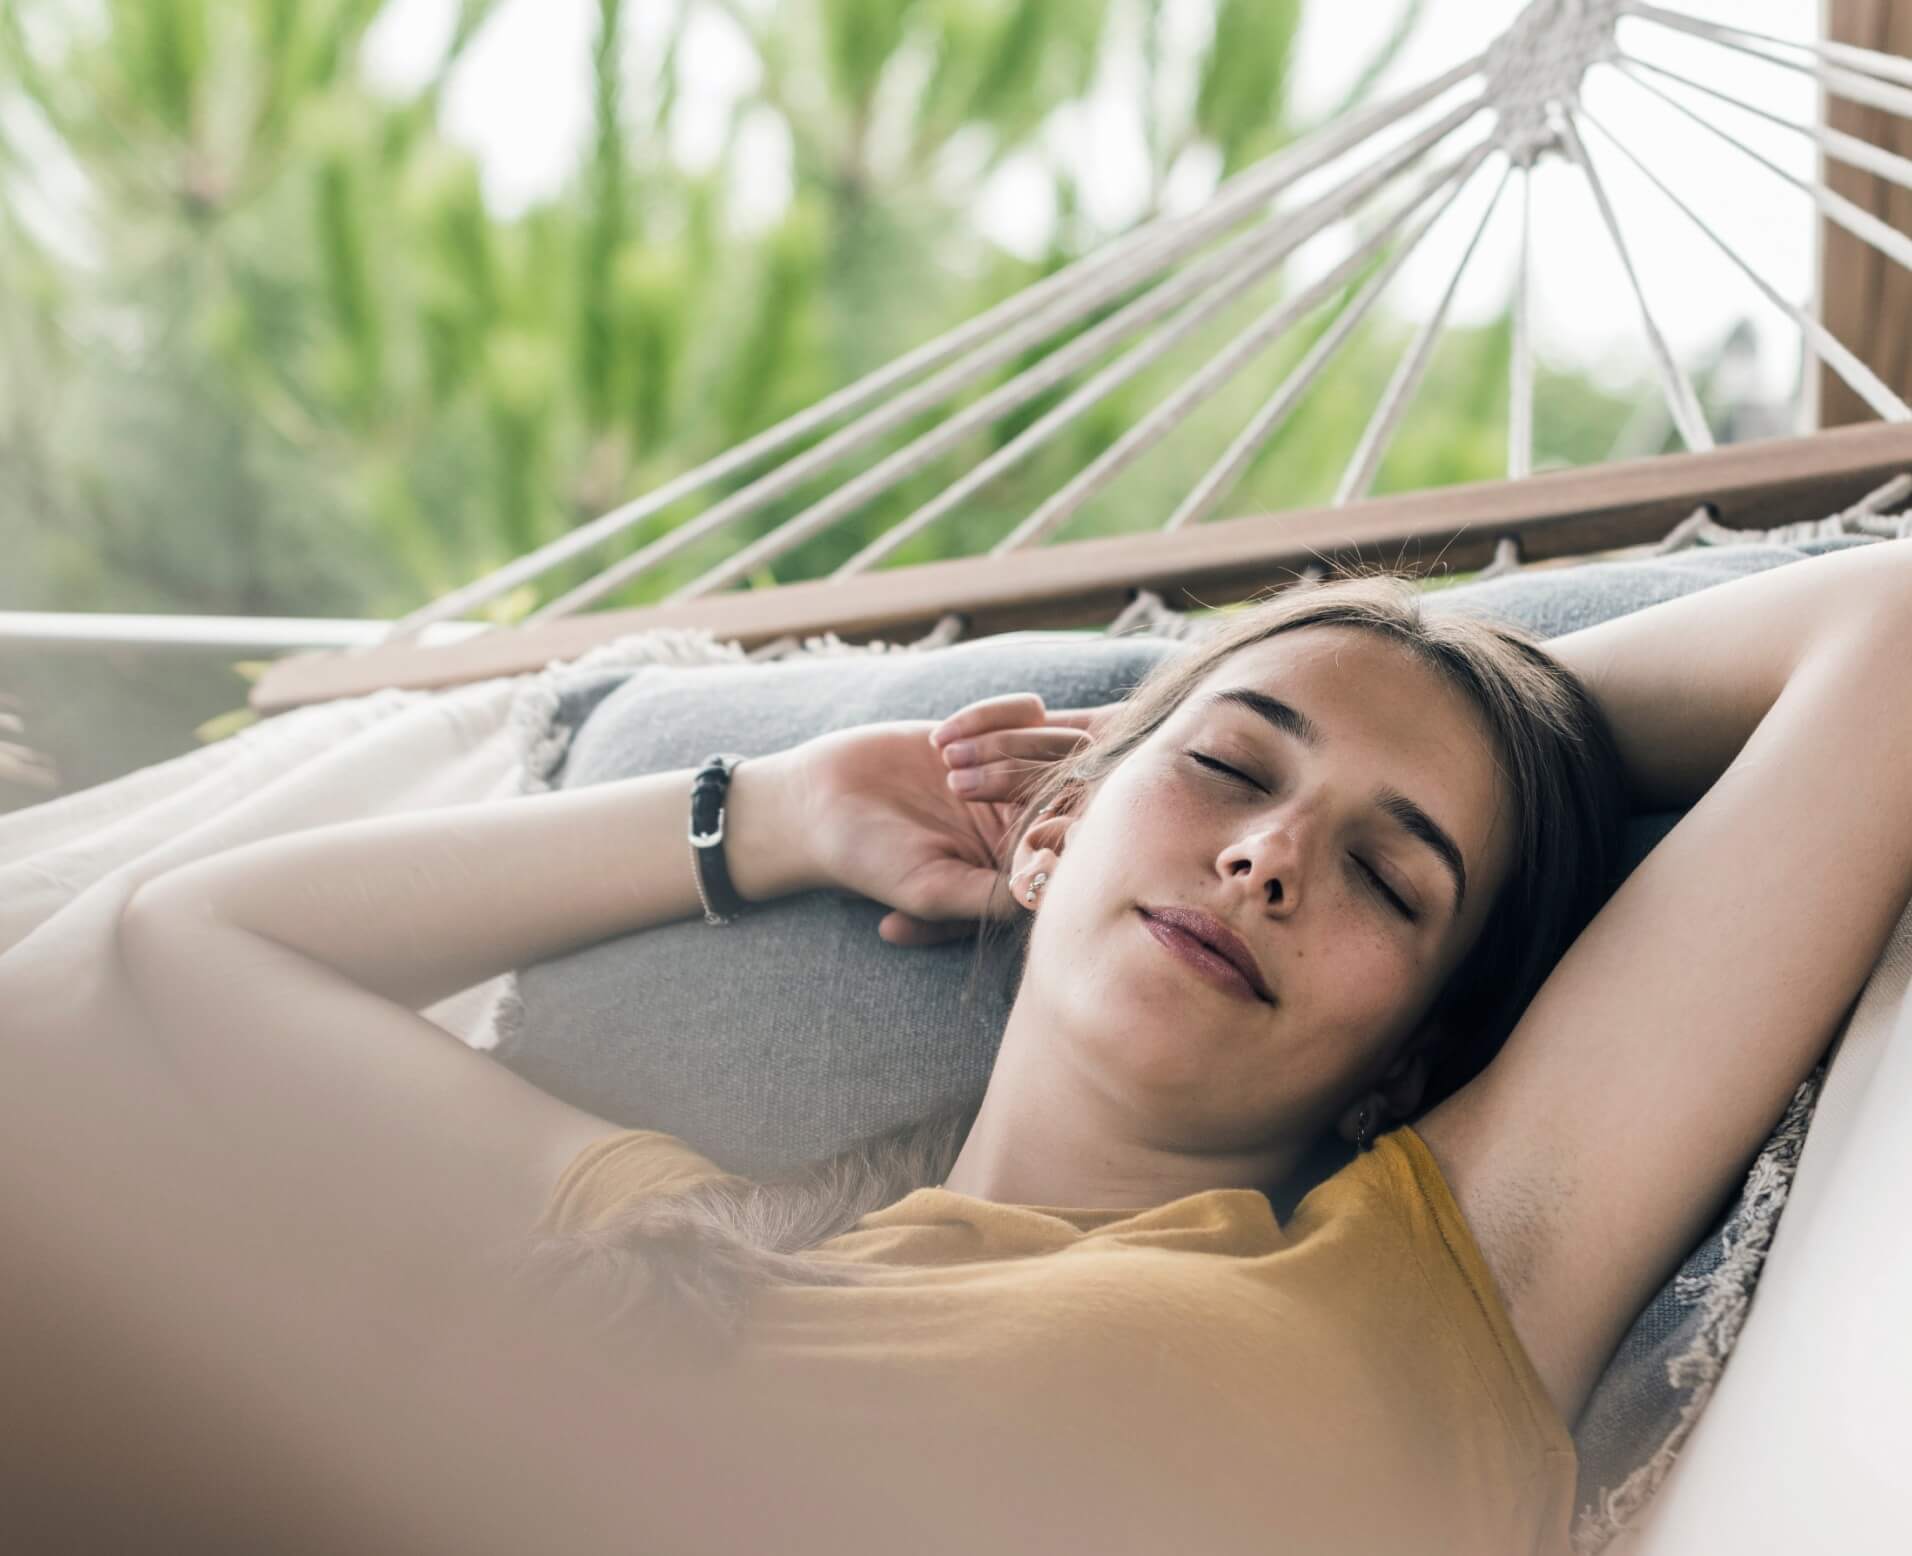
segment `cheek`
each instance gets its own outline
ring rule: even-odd
[[[1320,934],[1301,937],[1291,948],[1286,1012],[1292,1019],[1296,1045],[1290,1055],[1295,1074],[1308,1091],[1335,1096],[1400,1040],[1420,993],[1419,966],[1403,948],[1350,912],[1333,914]]]
[[[1110,780],[1108,797],[1115,803],[1109,808],[1122,811],[1131,826],[1145,818],[1155,827],[1193,823],[1197,819],[1199,807],[1187,783],[1180,780],[1171,763],[1161,763],[1144,770],[1131,769]]]
[[[1327,1008],[1319,1013],[1346,1034],[1374,1033],[1388,1024],[1416,994],[1417,976],[1414,960],[1383,930],[1371,923],[1357,898],[1344,893],[1340,910],[1330,915],[1326,934],[1306,938],[1293,949],[1302,987]]]
[[[1107,881],[1120,875],[1138,890],[1146,887],[1161,888],[1171,867],[1170,854],[1185,853],[1203,823],[1198,802],[1172,774],[1158,769],[1143,772],[1129,768],[1108,777],[1093,806],[1070,833],[1068,862],[1079,874]]]

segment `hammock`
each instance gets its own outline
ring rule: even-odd
[[[261,711],[335,704],[136,778],[141,814],[115,815],[130,791],[70,799],[58,813],[73,879],[44,869],[48,837],[0,827],[0,866],[12,869],[0,947],[22,944],[76,904],[104,923],[115,895],[164,864],[259,829],[316,824],[335,806],[436,804],[509,790],[534,769],[544,728],[513,728],[537,699],[500,681],[638,634],[649,656],[713,651],[729,640],[768,660],[828,642],[913,639],[924,648],[1027,628],[1087,625],[1179,637],[1198,633],[1189,606],[1235,601],[1370,545],[1421,543],[1456,569],[1503,573],[1649,542],[1657,552],[1755,538],[1789,542],[1856,532],[1905,536],[1912,521],[1888,517],[1912,491],[1912,410],[1849,349],[1759,274],[1578,95],[1589,70],[1618,72],[1809,195],[1821,217],[1911,269],[1912,241],[1822,184],[1794,179],[1711,120],[1716,104],[1785,126],[1836,160],[1912,190],[1912,162],[1832,129],[1790,121],[1651,59],[1654,37],[1677,34],[1811,78],[1828,94],[1912,118],[1912,62],[1836,43],[1795,43],[1630,0],[1535,0],[1493,47],[1242,172],[1194,214],[1153,222],[761,435],[397,622],[377,649],[279,661],[254,689]],[[1872,1345],[1893,1334],[1912,1277],[1873,1263],[1893,1221],[1881,1186],[1912,1181],[1912,1158],[1886,1104],[1912,1092],[1911,916],[1907,916],[1852,1014],[1803,1159],[1804,1096],[1748,1182],[1756,1213],[1727,1255],[1754,1268],[1709,1286],[1696,1400],[1676,1439],[1602,1507],[1582,1510],[1577,1545],[1652,1556],[1697,1549],[1846,1548],[1883,1495],[1904,1440],[1893,1405],[1841,1393],[1878,1358],[1843,1357],[1832,1389],[1808,1376],[1821,1354],[1801,1339],[1842,1330]],[[1717,450],[1690,380],[1668,350],[1590,147],[1630,161],[1804,333],[1808,355],[1852,387],[1880,424],[1756,446]],[[1577,170],[1623,263],[1671,422],[1688,452],[1603,470],[1534,475],[1535,366],[1530,326],[1532,173],[1546,156]],[[1477,182],[1493,193],[1432,313],[1413,334],[1327,510],[1212,522],[1231,491],[1437,224]],[[1461,281],[1492,222],[1512,214],[1519,234],[1507,482],[1376,501],[1367,494],[1425,374]],[[886,559],[1237,302],[1312,237],[1362,224],[1344,261],[1231,334],[1227,346],[979,558],[878,571]],[[1043,545],[1238,372],[1353,286],[1354,295],[1153,536]],[[1042,396],[1073,383],[1062,401],[823,580],[737,594],[723,592]],[[694,543],[737,526],[1047,346],[1046,353],[654,606],[588,614]],[[748,477],[734,492],[539,608],[523,625],[428,647],[420,635],[605,547],[680,501]],[[1768,1240],[1772,1251],[1759,1293],[1768,1324],[1749,1326],[1722,1378]],[[1846,1324],[1854,1271],[1877,1281],[1859,1322]],[[490,997],[483,991],[438,1018],[463,1031]],[[78,886],[107,868],[94,913]],[[529,690],[557,705],[558,683],[539,676]],[[459,688],[444,699],[375,690]],[[84,934],[68,931],[70,966],[80,966]],[[1686,1440],[1717,1381],[1721,1399]],[[1774,1233],[1779,1200],[1796,1207]]]
[[[1758,272],[1579,95],[1590,70],[1616,72],[1810,197],[1822,217],[1912,270],[1912,240],[1823,184],[1799,180],[1713,122],[1719,105],[1787,128],[1836,160],[1912,190],[1912,161],[1830,128],[1795,122],[1651,59],[1656,36],[1676,35],[1813,79],[1828,94],[1912,118],[1912,61],[1848,45],[1791,41],[1695,18],[1639,0],[1534,0],[1497,43],[1426,82],[1321,130],[1231,179],[1197,212],[1152,222],[735,448],[398,621],[377,650],[281,660],[253,691],[261,712],[392,686],[433,687],[528,670],[651,626],[697,626],[755,649],[817,633],[947,640],[1020,628],[1105,624],[1146,586],[1172,605],[1228,603],[1365,546],[1418,542],[1458,570],[1571,558],[1659,537],[1698,507],[1743,529],[1844,509],[1912,462],[1912,409],[1850,349]],[[1881,420],[1876,425],[1718,452],[1692,384],[1667,347],[1589,145],[1590,136],[1636,168],[1802,332],[1809,359],[1835,372]],[[1689,453],[1600,470],[1533,476],[1535,365],[1530,326],[1532,170],[1544,157],[1562,158],[1579,173],[1622,261],[1671,422]],[[1405,349],[1326,510],[1206,523],[1440,220],[1477,181],[1493,191],[1439,301]],[[1507,211],[1519,230],[1506,483],[1366,501],[1383,458],[1423,380],[1460,284],[1490,225]],[[1352,250],[1326,273],[1232,332],[1227,345],[978,559],[873,570],[1239,300],[1311,239],[1336,229],[1355,234]],[[1041,546],[1236,375],[1359,282],[1358,291],[1153,536]],[[822,580],[729,594],[723,592],[1048,393],[1087,374],[1058,404]],[[739,525],[1031,354],[1040,358],[651,607],[579,614],[637,584],[687,547]],[[419,636],[610,544],[680,501],[756,470],[745,485],[540,607],[519,627],[427,649]]]

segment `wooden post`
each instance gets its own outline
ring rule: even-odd
[[[1821,318],[1829,330],[1852,349],[1902,397],[1912,398],[1912,273],[1833,223],[1821,222]],[[1912,6],[1895,0],[1825,0],[1828,39],[1902,56],[1912,56]],[[1903,232],[1912,232],[1912,192],[1828,158],[1821,174],[1828,186]],[[1912,156],[1912,121],[1828,95],[1827,122],[1832,127],[1903,155]],[[1819,426],[1835,427],[1874,419],[1875,414],[1834,372],[1821,367],[1819,381]]]

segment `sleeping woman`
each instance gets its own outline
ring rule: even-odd
[[[740,762],[726,792],[724,865],[743,902],[836,888],[888,905],[879,933],[900,947],[1009,927],[1020,947],[1017,992],[983,1096],[773,1183],[746,1182],[669,1135],[626,1129],[546,1095],[415,1012],[504,970],[704,910],[687,834],[692,771],[316,830],[242,848],[151,880],[123,912],[120,971],[198,1117],[255,1161],[326,1181],[375,1238],[542,1277],[525,1288],[592,1333],[640,1418],[722,1466],[724,1494],[704,1500],[629,1453],[629,1528],[667,1507],[682,1543],[637,1541],[639,1549],[1520,1553],[1561,1548],[1573,1507],[1573,1424],[1618,1338],[1716,1215],[1855,998],[1912,892],[1911,542],[1814,557],[1541,644],[1504,624],[1423,613],[1415,590],[1390,576],[1320,581],[1255,603],[1106,709],[1049,711],[1032,695],[989,699],[932,723],[866,725]],[[1691,811],[1615,892],[1627,809]],[[801,1503],[770,1487],[769,1466],[803,1463]],[[414,1533],[456,1521],[444,1504],[411,1512]],[[551,1510],[549,1550],[585,1525]]]

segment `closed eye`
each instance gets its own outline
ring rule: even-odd
[[[1393,910],[1410,923],[1417,922],[1419,917],[1369,864],[1358,856],[1350,855],[1371,884],[1371,888],[1387,900]],[[1191,749],[1185,753],[1200,766],[1215,771],[1261,792],[1265,792],[1262,786],[1236,769],[1206,754]]]
[[[1186,754],[1201,766],[1222,773],[1259,790],[1263,787],[1239,771],[1217,760],[1198,751],[1190,750]]]
[[[1355,856],[1357,863],[1377,888],[1387,899],[1396,912],[1409,922],[1416,922],[1419,916],[1387,885],[1386,881],[1364,861]]]

